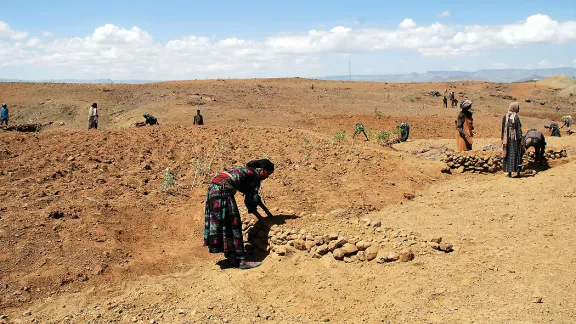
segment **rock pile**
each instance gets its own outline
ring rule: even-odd
[[[568,157],[568,154],[566,150],[565,149],[557,150],[550,149],[545,151],[545,157],[548,159],[559,159]],[[529,158],[535,159],[534,158],[535,156],[533,151],[529,151],[528,154]]]
[[[313,258],[321,258],[327,255],[339,261],[343,261],[347,263],[375,261],[381,263],[398,261],[407,262],[415,259],[415,253],[426,254],[431,250],[435,250],[447,253],[453,251],[451,243],[442,243],[442,238],[434,238],[427,240],[419,239],[415,234],[402,231],[395,231],[389,228],[382,229],[380,220],[366,220],[355,222],[358,226],[368,228],[376,237],[369,236],[348,238],[338,233],[322,234],[316,234],[303,229],[290,228],[284,225],[276,225],[266,228],[254,220],[243,220],[243,235],[246,249],[248,253],[256,253],[273,252],[280,256],[284,256],[294,253],[305,253]]]
[[[446,167],[443,172],[451,173],[453,169],[457,173],[471,172],[474,173],[493,173],[502,169],[502,156],[497,154],[493,155],[486,155],[482,156],[478,155],[469,155],[457,153],[450,153],[441,158],[441,161],[446,163]]]
[[[441,159],[442,162],[446,163],[446,167],[441,171],[445,173],[450,173],[454,172],[459,173],[469,172],[476,173],[493,173],[501,170],[503,158],[501,154],[485,155],[470,155],[459,153],[450,153],[445,155]],[[548,149],[545,153],[545,159],[559,159],[568,157],[568,152],[564,149]],[[524,161],[529,163],[534,162],[535,156],[535,152],[531,150],[525,156]]]

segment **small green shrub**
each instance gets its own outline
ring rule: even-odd
[[[338,143],[343,141],[347,139],[349,135],[344,132],[338,132],[340,133],[335,133],[333,136],[334,140]]]
[[[374,109],[374,113],[376,117],[376,118],[381,119],[383,115],[383,113],[378,109],[379,108],[375,106]]]
[[[392,134],[392,132],[388,131],[381,131],[377,136],[377,143],[381,145],[382,145],[386,144],[389,140],[389,139]]]

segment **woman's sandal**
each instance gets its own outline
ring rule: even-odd
[[[239,266],[240,269],[245,270],[255,268],[261,265],[263,263],[261,262],[251,261],[247,261],[245,262],[241,262]]]

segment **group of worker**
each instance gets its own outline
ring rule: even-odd
[[[454,108],[458,106],[458,99],[456,99],[454,91],[450,92],[449,95],[448,93],[448,89],[446,89],[444,93],[443,102],[444,108],[448,108],[448,99],[449,101],[450,99],[451,107]],[[449,99],[446,96],[448,94]]]
[[[99,116],[97,103],[93,103],[89,108],[88,129],[98,129],[98,120]],[[143,115],[145,119],[141,126],[147,126],[160,125],[156,117],[155,117],[147,113]],[[197,110],[197,114],[194,116],[193,125],[204,125],[203,118],[204,117],[200,114],[200,110]],[[4,114],[2,111],[2,117]],[[3,108],[5,105],[3,103]],[[6,123],[7,125],[7,120]]]

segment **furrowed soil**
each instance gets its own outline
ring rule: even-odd
[[[441,97],[428,96],[428,91],[454,91],[458,100],[472,99],[476,132],[474,150],[480,154],[498,154],[502,119],[510,102],[518,99],[523,129],[536,128],[548,135],[543,126],[574,112],[574,97],[567,95],[574,83],[559,76],[534,83],[504,84],[477,82],[403,84],[323,81],[301,79],[215,80],[126,85],[0,83],[0,101],[8,103],[12,124],[53,123],[38,133],[0,132],[0,322],[13,323],[333,323],[576,322],[575,235],[572,229],[576,199],[575,136],[547,137],[548,148],[566,149],[569,157],[549,161],[550,168],[515,180],[502,174],[444,173],[443,155],[455,151],[455,119],[459,109],[443,108]],[[219,170],[260,158],[268,158],[276,164],[276,172],[263,183],[261,195],[275,217],[271,219],[270,242],[253,258],[264,261],[260,267],[248,271],[227,267],[221,254],[211,254],[202,246],[206,186]],[[410,141],[390,146],[379,145],[377,135],[405,121],[411,123]],[[336,250],[369,244],[379,252],[372,262],[364,259],[371,251],[351,252],[341,261],[335,259],[337,251],[324,253],[321,247],[344,238],[349,243]],[[99,131],[86,131],[88,107],[93,101],[100,105]],[[160,127],[132,127],[146,112],[158,118]],[[388,253],[402,254],[411,249],[415,258],[407,262],[385,260]],[[371,140],[352,137],[356,122],[364,123]],[[196,110],[201,109],[206,125],[198,128],[191,123]],[[285,236],[294,236],[284,252],[272,245]],[[240,194],[236,195],[243,219],[254,222],[255,217],[246,213]],[[449,252],[438,250],[438,239],[453,246]],[[300,248],[298,241],[318,243]]]

